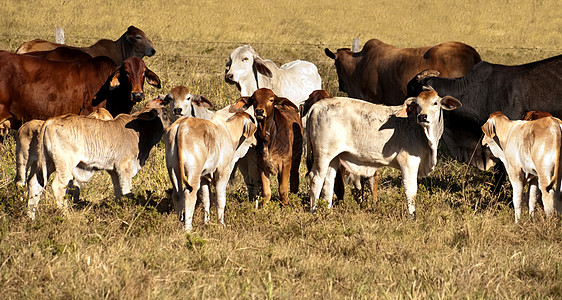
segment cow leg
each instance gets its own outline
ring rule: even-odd
[[[345,187],[344,174],[342,173],[346,172],[340,168],[336,171],[336,176],[334,182],[334,192],[336,196],[336,198],[340,201],[344,199],[345,191]]]
[[[551,216],[554,212],[554,196],[555,192],[553,188],[551,186],[549,189],[548,185],[550,182],[549,178],[544,177],[540,177],[538,181],[539,185],[539,188],[541,192],[541,197],[543,204],[545,213],[547,216]]]
[[[28,209],[27,213],[29,217],[33,220],[35,219],[37,211],[37,207],[42,193],[45,187],[46,182],[43,182],[43,180],[39,180],[38,176],[40,175],[37,171],[37,165],[33,165],[30,171],[30,177],[27,183],[28,193]],[[48,178],[48,176],[45,177]]]
[[[245,156],[239,159],[238,164],[238,168],[243,176],[247,189],[249,201],[254,202],[258,204],[257,200],[259,192],[261,188],[260,185],[262,181],[260,177],[260,173],[256,166],[257,166],[257,156],[256,152],[255,147],[251,147]]]
[[[200,176],[193,176],[192,178],[188,177],[188,182],[186,182],[186,187],[182,190],[184,201],[184,229],[188,232],[192,230],[192,224],[194,211],[197,198],[197,194],[200,184]]]
[[[53,180],[52,185],[53,194],[55,198],[58,207],[61,208],[65,211],[68,209],[68,203],[64,199],[66,188],[69,182],[72,178],[72,176],[68,169],[57,168],[57,171]]]
[[[373,176],[369,177],[368,180],[372,197],[373,204],[377,204],[376,203],[378,199],[378,191],[379,179],[379,175],[378,171],[376,171]]]
[[[415,199],[417,192],[417,176],[419,165],[421,160],[419,157],[411,156],[408,159],[408,163],[402,166],[401,167],[403,186],[407,202],[407,207],[410,218],[414,219],[416,218],[415,205]]]
[[[310,183],[310,209],[311,213],[315,213],[317,209],[316,205],[321,193],[324,184],[330,161],[322,158],[317,154],[312,167],[309,173]]]
[[[219,178],[221,179],[216,181],[216,186],[217,210],[217,217],[220,224],[224,225],[224,215],[226,203],[226,189],[228,181],[226,180],[229,178]]]
[[[282,169],[278,177],[279,177],[279,192],[282,202],[283,205],[288,205],[289,203],[289,181],[291,174],[291,163],[288,163],[283,165]],[[298,191],[298,186],[297,189]]]
[[[210,221],[210,186],[209,188],[210,183],[208,179],[204,178],[201,178],[199,194],[201,199],[201,201],[204,207],[204,224],[208,224]]]
[[[174,207],[176,213],[180,222],[184,221],[183,220],[182,216],[184,208],[183,205],[184,202],[182,188],[183,184],[180,178],[179,171],[179,166],[176,164],[170,163],[174,160],[166,157],[166,161],[168,173],[170,180],[172,184],[172,200]]]
[[[520,217],[521,213],[521,203],[523,192],[524,180],[524,174],[521,174],[521,172],[509,172],[509,169],[508,172],[513,191],[513,202],[515,214],[515,223],[519,222]]]
[[[323,199],[327,201],[328,203],[327,207],[330,208],[332,207],[333,199],[334,187],[334,183],[337,172],[338,168],[339,170],[340,165],[338,160],[334,159],[330,164],[326,173],[326,175],[322,189],[322,194]]]
[[[117,199],[121,198],[124,195],[121,193],[121,189],[122,190],[118,172],[113,171],[108,171],[108,172],[110,175],[114,189],[114,197]]]
[[[528,205],[529,213],[530,218],[533,219],[537,200],[538,184],[538,179],[535,177],[531,179],[529,189],[529,201]]]
[[[266,204],[270,201],[271,197],[271,190],[270,181],[268,177],[263,171],[261,172],[260,173],[262,189],[262,196],[264,199],[264,200],[262,205]],[[281,187],[279,189],[281,192]]]

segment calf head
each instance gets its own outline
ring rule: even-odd
[[[336,53],[331,52],[328,48],[325,48],[325,54],[330,58],[334,59],[334,63],[338,76],[339,90],[346,93],[350,90],[349,84],[348,80],[355,69],[355,64],[356,63],[352,62],[354,52],[349,48],[341,48],[336,51]]]
[[[124,34],[125,39],[129,45],[133,47],[133,51],[135,56],[141,59],[145,56],[153,56],[156,52],[153,44],[150,39],[148,39],[143,31],[133,26],[129,26],[127,30]]]
[[[491,114],[485,124],[481,127],[484,134],[482,141],[482,146],[488,147],[494,156],[501,159],[504,157],[502,148],[501,147],[500,138],[497,133],[497,125],[501,126],[502,122],[508,121],[508,118],[501,112],[498,111]]]
[[[238,139],[232,142],[237,143],[236,147],[237,151],[240,147],[243,147],[242,151],[241,156],[245,155],[249,147],[255,146],[257,142],[254,134],[257,129],[254,119],[251,115],[245,112],[236,112],[235,114],[226,120],[227,126],[230,127],[235,127],[230,129],[232,137]],[[237,131],[234,128],[238,129],[240,132],[233,133],[232,131]]]
[[[272,73],[252,47],[248,45],[244,45],[235,49],[229,56],[229,60],[226,64],[225,75],[225,81],[230,84],[235,84],[239,90],[242,89],[240,85],[242,81],[251,82],[254,91],[258,88],[257,83],[257,72],[268,77],[272,77]]]
[[[242,97],[238,99],[236,103],[231,106],[230,111],[233,112],[245,110],[252,106],[254,110],[254,115],[257,120],[258,126],[258,131],[261,138],[265,138],[267,134],[268,123],[274,121],[273,118],[276,109],[291,109],[298,113],[296,105],[286,98],[276,96],[271,89],[262,88],[255,91],[251,97]]]
[[[300,104],[299,110],[301,118],[305,116],[308,112],[310,109],[312,105],[321,100],[326,98],[330,98],[330,96],[328,92],[324,90],[315,90],[310,94],[308,99],[304,102]]]
[[[447,96],[441,98],[433,88],[429,87],[425,87],[425,90],[420,93],[417,97],[411,97],[406,100],[401,111],[395,116],[400,117],[407,117],[415,113],[417,122],[421,126],[425,128],[442,121],[442,114],[441,109],[449,110],[453,110],[462,106],[461,102],[453,97]]]
[[[172,88],[170,92],[164,99],[164,104],[169,105],[172,115],[177,117],[186,116],[194,116],[193,113],[192,105],[196,105],[200,107],[209,108],[213,107],[212,103],[206,98],[200,95],[191,94],[188,88],[184,86],[177,86]]]
[[[120,113],[130,113],[134,103],[144,100],[144,79],[149,84],[157,88],[161,87],[160,79],[154,72],[147,68],[143,61],[136,57],[132,57],[125,60],[121,66],[110,76],[102,88],[96,94],[92,102],[95,107],[105,100],[108,100],[106,106],[113,116],[115,116]],[[128,103],[115,103],[122,102],[126,96]]]

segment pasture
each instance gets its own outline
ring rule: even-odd
[[[345,199],[329,210],[321,207],[315,216],[309,213],[309,185],[303,161],[299,195],[291,195],[289,207],[280,207],[278,198],[257,211],[247,200],[240,174],[229,185],[224,227],[216,223],[216,209],[211,207],[212,224],[204,227],[202,208],[198,205],[191,234],[185,233],[172,208],[168,191],[171,187],[165,165],[163,143],[156,145],[146,165],[133,180],[133,198],[115,200],[109,175],[99,172],[86,187],[68,215],[56,211],[50,190],[45,193],[37,220],[31,222],[25,214],[24,192],[15,188],[15,140],[12,132],[0,147],[0,293],[2,299],[85,298],[134,299],[216,298],[249,299],[369,299],[378,298],[401,299],[451,298],[490,299],[558,299],[562,297],[562,224],[559,217],[545,218],[540,204],[534,221],[524,213],[520,224],[514,224],[509,181],[493,192],[493,172],[482,172],[451,159],[442,150],[437,167],[430,176],[418,182],[417,221],[408,220],[399,171],[382,169],[378,201],[359,201],[348,184]],[[235,102],[239,91],[224,82],[224,65],[231,51],[242,44],[251,44],[262,57],[271,59],[279,65],[299,58],[317,64],[325,88],[333,95],[340,95],[333,61],[324,55],[324,48],[350,47],[353,37],[361,38],[361,45],[372,37],[399,47],[418,47],[456,39],[475,47],[486,61],[505,64],[520,64],[562,54],[562,4],[558,1],[389,1],[169,1],[7,1],[0,6],[0,49],[14,51],[22,42],[38,38],[54,41],[55,27],[63,27],[69,45],[89,45],[101,38],[118,39],[130,24],[142,29],[155,44],[157,55],[144,59],[148,67],[161,77],[162,89],[145,86],[150,99],[178,85],[187,85],[193,92],[207,96],[218,109]],[[272,192],[277,195],[276,181]]]

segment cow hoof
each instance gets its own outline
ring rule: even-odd
[[[416,212],[414,211],[413,213],[409,214],[409,219],[413,221],[417,220],[416,219]]]

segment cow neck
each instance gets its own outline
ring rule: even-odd
[[[505,147],[508,138],[511,134],[515,126],[514,125],[514,121],[510,121],[507,117],[503,117],[499,118],[496,118],[495,125],[495,129],[496,133],[494,138],[493,138],[496,143],[501,150],[504,151]]]
[[[127,52],[129,44],[125,37],[125,34],[123,34],[118,40],[113,43],[117,49],[116,48],[117,51],[120,55],[120,63],[118,64],[122,64],[127,57]]]
[[[433,168],[437,162],[437,153],[439,141],[442,136],[444,130],[443,109],[440,109],[438,120],[436,125],[431,126],[427,127],[423,127],[419,125],[422,129],[427,139],[428,145],[431,150],[431,160],[430,164]]]

